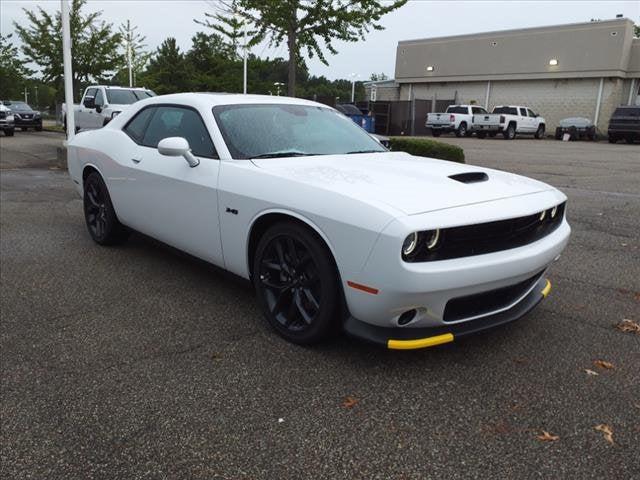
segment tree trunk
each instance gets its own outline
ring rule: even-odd
[[[296,33],[293,27],[290,27],[288,33],[288,37],[287,41],[289,53],[288,70],[288,74],[287,93],[289,97],[295,97],[296,71],[296,66],[297,62],[296,51]]]

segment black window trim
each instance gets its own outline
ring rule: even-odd
[[[130,135],[126,130],[131,122],[146,109],[154,108],[155,110],[147,120],[143,128],[144,132],[143,137],[151,121],[154,117],[158,108],[163,107],[181,108],[191,110],[196,113],[202,122],[205,128],[205,130],[214,149],[214,156],[200,155],[193,154],[197,157],[219,160],[220,158],[217,149],[206,124],[202,116],[198,110],[192,106],[172,103],[159,103],[145,106],[136,112],[121,129],[133,142],[140,146],[156,150],[158,148],[146,145],[142,143],[142,139],[139,141]]]

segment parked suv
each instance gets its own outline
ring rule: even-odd
[[[14,119],[13,113],[6,107],[0,103],[0,130],[2,130],[6,136],[13,136],[15,128]]]
[[[625,139],[627,143],[632,143],[637,140],[640,140],[640,106],[621,106],[615,110],[609,122],[608,133],[608,139],[610,143],[616,143],[618,140]]]
[[[42,118],[40,112],[32,109],[28,104],[22,101],[18,101],[10,100],[12,101],[4,100],[2,103],[11,110],[14,116],[15,127],[19,127],[24,131],[29,128],[33,128],[37,131],[42,131]]]

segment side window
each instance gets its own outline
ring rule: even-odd
[[[526,117],[527,115],[526,109],[524,108],[519,108],[520,114],[522,116]]]
[[[123,130],[128,135],[137,143],[141,143],[144,136],[145,130],[149,120],[153,114],[156,109],[154,108],[146,108],[141,111],[131,120],[128,123]]]
[[[531,117],[536,117],[536,115],[531,109],[527,109],[528,116]]]
[[[95,105],[98,106],[103,106],[104,104],[104,97],[101,89],[98,89],[95,98]]]
[[[149,147],[156,148],[160,140],[169,137],[184,137],[188,142],[194,155],[209,158],[217,158],[217,154],[214,147],[208,132],[200,116],[196,111],[186,108],[178,107],[162,106],[157,108],[147,128],[142,141],[143,145]]]
[[[85,94],[85,98],[91,96],[91,97],[95,97],[97,89],[95,88],[91,88],[87,90],[86,90]]]

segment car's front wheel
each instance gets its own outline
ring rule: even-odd
[[[323,340],[335,330],[340,296],[337,271],[330,252],[321,240],[313,233],[303,226],[292,222],[281,222],[269,228],[259,241],[253,260],[253,282],[260,305],[270,325],[285,339],[298,344],[312,344]]]
[[[535,138],[538,139],[543,139],[545,134],[545,126],[541,124],[538,128],[535,134]]]
[[[100,245],[112,245],[121,243],[127,239],[130,233],[128,229],[119,222],[114,209],[105,183],[100,174],[96,172],[92,172],[87,177],[84,183],[84,210],[86,225],[93,240]]]

